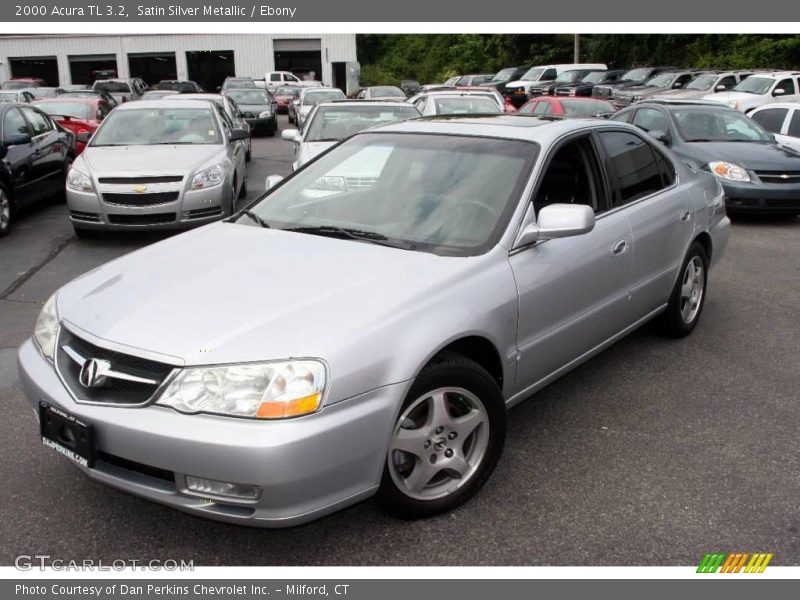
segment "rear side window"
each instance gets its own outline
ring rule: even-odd
[[[661,170],[656,159],[656,154],[650,145],[638,136],[625,132],[602,132],[598,135],[607,157],[610,179],[616,184],[617,196],[612,199],[612,207],[620,206],[634,201],[659,191],[664,187]]]
[[[800,137],[800,110],[795,110],[791,119],[788,129],[787,134],[793,137]]]
[[[555,80],[557,76],[557,72],[556,69],[548,69],[541,75],[540,80],[542,81],[546,81]]]
[[[796,94],[796,89],[795,84],[793,79],[788,79],[780,81],[774,90],[780,89],[784,89],[784,95],[792,95]]]
[[[769,108],[757,112],[750,117],[769,132],[776,133],[780,133],[784,122],[788,112],[788,109],[782,108]]]
[[[33,135],[37,136],[47,132],[51,129],[51,125],[46,117],[37,111],[26,108],[21,110],[23,110],[33,130]]]
[[[276,82],[280,82],[281,80],[281,75],[278,73],[274,73],[270,74],[270,81]]]

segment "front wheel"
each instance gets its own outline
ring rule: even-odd
[[[692,332],[698,322],[704,305],[706,292],[708,267],[708,257],[703,245],[695,241],[690,247],[683,261],[678,279],[670,297],[666,311],[660,316],[660,324],[664,333],[672,337],[683,337]]]
[[[0,237],[7,235],[10,231],[12,219],[14,215],[14,209],[8,189],[3,183],[0,183]]]
[[[403,404],[393,429],[377,499],[386,510],[395,516],[406,519],[424,518],[454,509],[466,501],[482,487],[495,468],[503,449],[506,427],[506,409],[499,386],[487,371],[474,362],[458,355],[447,355],[429,364],[416,379]]]

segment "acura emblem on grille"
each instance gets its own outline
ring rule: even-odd
[[[106,380],[106,376],[111,366],[108,361],[100,359],[90,358],[82,364],[79,374],[79,381],[82,386],[86,388],[98,387],[104,384]]]

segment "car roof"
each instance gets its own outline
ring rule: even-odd
[[[395,133],[420,133],[450,135],[464,135],[522,140],[527,141],[552,141],[570,132],[584,129],[625,128],[635,132],[639,129],[624,123],[607,121],[590,118],[562,119],[542,119],[531,116],[501,114],[458,116],[433,116],[391,123],[370,130],[370,132]]]
[[[125,110],[148,109],[159,108],[157,109],[170,108],[208,108],[209,104],[207,100],[176,100],[160,99],[158,100],[141,100],[134,102],[129,102],[121,104],[114,110]]]
[[[775,79],[796,76],[800,75],[800,71],[763,71],[759,72],[756,72],[752,75],[767,78],[771,78]]]
[[[800,109],[800,103],[796,102],[783,102],[781,103],[770,103],[757,107],[748,113],[751,115],[756,112],[760,112],[767,109]]]
[[[61,97],[63,94],[55,97],[39,98],[34,100],[33,104],[46,103],[69,102],[89,104],[99,102],[105,102],[100,96],[90,98],[77,96],[69,96],[62,100]]]
[[[736,110],[722,103],[709,100],[681,100],[678,98],[673,99],[669,98],[654,98],[635,103],[634,108],[640,108],[649,105],[657,105],[666,108],[697,109],[709,109],[740,113]]]

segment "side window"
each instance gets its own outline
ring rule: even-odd
[[[301,81],[296,76],[290,73],[285,73],[284,76],[286,81],[295,83],[299,83]]]
[[[685,74],[678,77],[673,84],[672,88],[681,88],[685,87],[688,82],[692,80],[694,76],[690,74]]]
[[[228,101],[230,105],[233,115],[237,118],[243,118],[243,115],[238,105],[232,98],[228,97]]]
[[[782,126],[788,113],[788,109],[782,108],[769,108],[757,112],[750,117],[769,132],[776,133],[781,133]]]
[[[7,111],[3,120],[3,137],[5,138],[12,135],[25,134],[31,134],[27,123],[18,109],[12,108]]]
[[[785,90],[783,95],[792,95],[796,94],[796,90],[794,80],[787,78],[787,79],[780,81],[775,88],[775,90],[781,89]],[[773,96],[775,95],[775,91],[773,91]]]
[[[669,125],[666,117],[658,110],[651,108],[641,108],[636,111],[632,124],[647,132],[656,131],[660,131],[665,133],[669,133]]]
[[[669,187],[675,182],[676,176],[673,163],[655,148],[653,150],[661,176],[664,187]]]
[[[600,132],[599,137],[608,159],[610,176],[618,189],[618,197],[614,198],[612,205],[616,207],[629,203],[656,192],[663,188],[661,173],[655,157],[654,151],[649,144],[637,136],[626,132]]]
[[[557,70],[552,68],[550,69],[546,69],[540,78],[540,81],[551,81],[556,79],[557,75]]]
[[[551,113],[551,106],[548,102],[538,101],[535,105],[532,112],[536,115],[545,115]]]
[[[101,121],[111,112],[111,107],[105,102],[100,102],[99,101],[96,116],[97,121]]]
[[[800,137],[800,110],[795,110],[791,119],[788,129],[788,135],[795,137]]]
[[[600,174],[599,163],[590,138],[590,136],[567,142],[554,152],[543,174],[533,200],[536,215],[545,206],[556,203],[583,204],[591,206],[596,213],[603,212],[607,206]]]
[[[33,131],[33,135],[36,136],[46,133],[52,129],[52,126],[48,119],[42,114],[35,110],[28,108],[22,108],[25,116],[30,124]]]
[[[229,133],[234,127],[233,123],[230,119],[226,113],[224,109],[215,103],[216,108],[221,120],[222,120],[224,128],[226,129],[226,133]]]
[[[726,90],[733,88],[736,84],[736,80],[734,76],[727,76],[719,80],[716,87],[720,86],[724,86]]]
[[[271,73],[269,79],[269,81],[274,82],[281,82],[281,74],[279,73]]]
[[[621,122],[630,123],[635,112],[629,109],[628,111],[624,111],[614,114],[611,118],[611,120]]]

